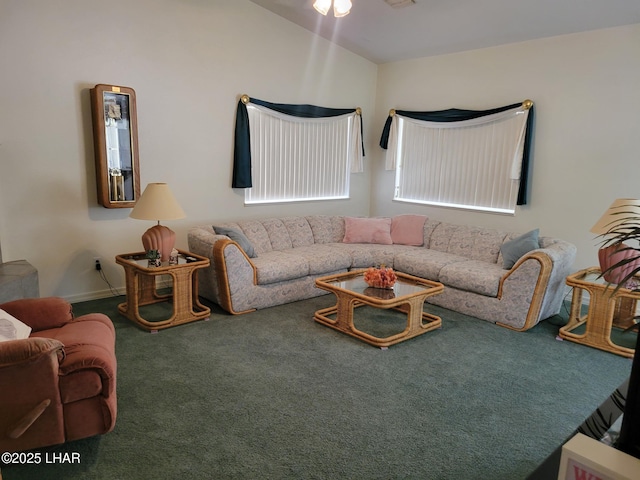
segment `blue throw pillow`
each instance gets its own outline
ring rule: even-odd
[[[535,229],[520,236],[512,240],[503,243],[500,249],[503,256],[503,269],[510,269],[522,256],[531,251],[540,248],[539,241],[539,229]]]
[[[228,237],[232,240],[238,243],[242,250],[246,253],[248,257],[253,258],[258,257],[252,245],[246,236],[240,231],[236,229],[216,226],[214,224],[213,228],[217,234],[229,236]]]

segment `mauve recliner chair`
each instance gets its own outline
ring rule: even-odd
[[[0,308],[32,328],[30,338],[0,342],[0,451],[14,452],[48,446],[110,432],[114,428],[117,414],[116,383],[115,329],[110,319],[105,314],[93,313],[74,318],[70,304],[60,297],[23,299],[1,304]]]

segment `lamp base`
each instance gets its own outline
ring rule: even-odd
[[[161,256],[161,261],[168,261],[171,252],[175,245],[175,233],[167,227],[158,224],[148,229],[142,236],[142,242],[146,253],[150,250],[157,250]]]
[[[623,243],[618,243],[600,249],[598,252],[600,267],[604,279],[608,282],[615,284],[621,283],[634,270],[640,267],[640,253],[634,249],[628,249],[629,247]],[[607,272],[608,269],[627,258],[633,260],[622,266]]]

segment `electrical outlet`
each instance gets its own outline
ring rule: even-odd
[[[100,271],[102,270],[100,257],[94,257],[95,263],[95,269],[96,271]]]

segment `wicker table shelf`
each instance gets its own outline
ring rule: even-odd
[[[317,287],[336,294],[337,301],[335,306],[319,310],[314,315],[315,321],[324,325],[378,347],[384,348],[441,327],[443,322],[438,316],[423,312],[423,306],[427,297],[441,293],[444,288],[442,284],[402,273],[396,272],[398,278],[392,290],[370,288],[364,281],[364,270],[317,278],[316,283]],[[395,309],[407,315],[406,328],[400,333],[383,338],[377,337],[357,329],[354,324],[354,309],[362,305],[367,305],[380,309]],[[335,315],[335,320],[329,316]]]
[[[178,264],[172,265],[164,263],[158,267],[149,267],[144,253],[131,253],[116,256],[116,263],[122,265],[125,271],[127,302],[118,305],[118,310],[125,316],[145,329],[153,332],[159,330],[195,321],[210,318],[210,309],[200,303],[198,296],[197,270],[209,266],[209,259],[185,251],[179,250]],[[166,320],[150,321],[142,317],[140,313],[140,307],[161,302],[173,302],[173,315]],[[172,277],[173,284],[170,293],[166,294],[159,293],[156,284],[156,278],[162,275],[168,275]]]
[[[636,312],[637,302],[640,297],[640,292],[635,292],[625,288],[620,288],[615,292],[615,285],[608,284],[600,275],[601,271],[596,267],[591,267],[568,276],[566,280],[567,285],[573,287],[572,303],[568,323],[560,329],[558,337],[630,358],[634,355],[635,350],[614,343],[611,338],[612,329],[616,326],[623,328],[629,325]],[[588,310],[586,314],[582,315],[582,307],[583,295],[585,291],[589,294]],[[575,330],[584,325],[584,333],[576,333]]]

